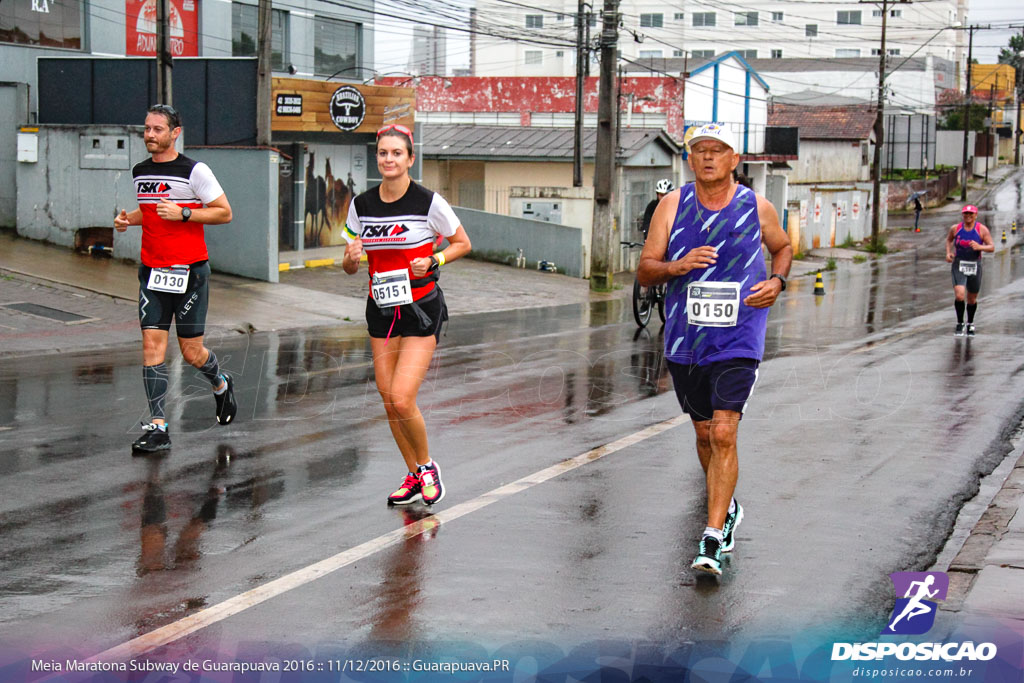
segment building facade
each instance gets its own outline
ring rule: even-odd
[[[689,57],[706,58],[735,50],[747,59],[800,57],[804,58],[877,57],[880,49],[881,9],[872,4],[791,2],[780,0],[749,0],[741,5],[729,5],[710,0],[665,5],[647,0],[622,0],[618,48],[624,61]],[[573,0],[553,0],[544,11],[497,0],[478,0],[477,29],[487,32],[500,21],[520,42],[479,35],[474,43],[474,75],[567,76],[575,73],[575,23],[578,3]],[[939,0],[926,3],[895,3],[888,9],[886,51],[893,57],[937,56],[966,68],[966,32],[953,28],[966,22],[968,0]],[[593,13],[586,22],[592,40],[600,35],[600,3],[591,3]]]

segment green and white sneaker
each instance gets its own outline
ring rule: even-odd
[[[736,501],[736,509],[734,513],[728,513],[725,522],[723,530],[724,537],[721,549],[723,553],[731,552],[735,546],[735,530],[743,520],[744,512],[742,506]]]
[[[701,540],[699,546],[699,551],[691,566],[692,569],[712,574],[717,576],[722,574],[721,565],[721,543],[716,539],[710,536],[704,536]]]

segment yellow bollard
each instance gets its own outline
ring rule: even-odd
[[[1016,220],[1013,220],[1011,228],[1011,234],[1016,235],[1017,231],[1017,227]]]
[[[1004,245],[1005,244],[1007,240],[1006,236],[1006,232],[1004,229],[1002,232],[1002,237],[1001,241]]]
[[[815,283],[814,292],[813,292],[815,296],[824,296],[825,294],[822,272],[818,270]]]

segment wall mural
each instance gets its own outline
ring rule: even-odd
[[[310,143],[307,147],[305,173],[305,211],[304,215],[305,247],[312,248],[330,246],[340,246],[346,244],[343,234],[349,203],[353,197],[367,189],[366,174],[366,146],[315,145]]]

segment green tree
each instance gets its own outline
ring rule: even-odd
[[[1013,67],[1016,71],[1016,83],[1018,94],[1024,94],[1024,60],[1024,33],[1009,37],[1009,48],[1001,48],[998,60],[1000,64],[1007,64]]]
[[[962,103],[947,109],[945,115],[939,120],[938,124],[939,130],[963,130],[963,120],[964,108]],[[976,131],[981,132],[985,131],[984,121],[988,116],[988,104],[972,103],[969,108],[970,116],[970,129]]]

